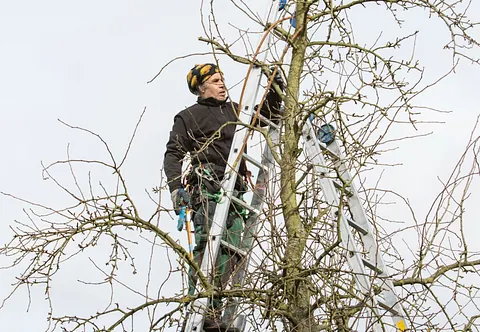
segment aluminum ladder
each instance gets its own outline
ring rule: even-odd
[[[333,210],[333,214],[338,219],[342,246],[347,250],[347,262],[353,271],[358,291],[364,296],[363,302],[372,312],[372,325],[370,330],[376,332],[393,330],[381,321],[387,313],[393,320],[396,331],[406,331],[408,327],[405,318],[405,314],[401,304],[401,300],[397,295],[387,267],[384,262],[381,251],[378,246],[371,226],[361,202],[351,176],[345,164],[345,160],[337,140],[333,138],[328,144],[321,143],[311,121],[307,121],[302,131],[305,150],[308,160],[311,165],[317,181],[321,188],[327,203]],[[348,204],[349,212],[344,209],[340,209],[342,193]],[[357,232],[361,243],[354,238],[353,232]],[[332,163],[334,167],[327,167],[328,160]]]
[[[244,274],[248,266],[250,249],[257,231],[257,221],[264,199],[266,182],[270,177],[269,171],[273,165],[273,159],[266,143],[261,161],[256,159],[243,152],[244,143],[248,138],[250,131],[246,126],[237,125],[226,167],[222,185],[225,195],[221,204],[217,204],[211,227],[207,237],[207,243],[202,263],[200,267],[201,272],[211,284],[213,280],[212,274],[221,246],[227,247],[230,251],[240,256],[242,260],[238,265],[246,267],[239,270],[234,278],[238,279],[240,275]],[[229,209],[231,203],[239,204],[249,211],[249,216],[245,224],[245,232],[243,236],[241,246],[237,248],[222,240],[222,234],[225,227]],[[251,203],[248,204],[232,195],[235,185],[241,159],[259,168],[256,184]],[[250,124],[256,112],[255,107],[261,86],[262,69],[253,66],[245,88],[244,101],[241,106],[239,118],[240,122]],[[190,304],[187,321],[184,332],[203,332],[204,317],[208,306],[208,298],[199,298]],[[259,115],[258,118],[269,125],[269,134],[273,142],[278,141],[280,126]],[[278,17],[279,4],[274,0],[268,3],[265,22],[267,22],[271,12]],[[261,54],[265,64],[272,37],[271,33],[267,38],[267,42],[262,45],[258,54]],[[228,306],[226,316],[234,318],[237,306],[234,302]],[[245,327],[245,320],[241,317],[236,317],[234,325],[242,331]]]

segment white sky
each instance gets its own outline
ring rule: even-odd
[[[196,57],[175,62],[151,84],[146,83],[172,58],[189,53],[209,51],[196,37],[203,35],[199,17],[199,2],[189,1],[51,1],[0,1],[0,149],[2,156],[0,167],[0,190],[48,205],[62,207],[70,201],[48,181],[42,180],[40,161],[49,163],[66,157],[66,148],[69,143],[71,155],[80,158],[107,158],[99,142],[88,136],[67,128],[56,120],[60,119],[70,124],[87,128],[101,135],[108,142],[118,159],[124,153],[135,124],[143,109],[147,110],[124,170],[130,190],[149,215],[153,210],[144,191],[158,185],[165,144],[175,114],[196,100],[188,91],[185,81],[186,72],[196,63],[212,60],[208,57]],[[427,128],[423,131],[436,130],[431,136],[402,144],[401,150],[388,156],[389,161],[403,162],[404,166],[386,170],[382,186],[398,190],[409,197],[422,217],[426,207],[441,187],[435,176],[445,177],[458,158],[479,110],[478,105],[479,68],[462,63],[457,73],[427,93],[422,101],[455,112],[438,117],[447,124]],[[0,313],[0,330],[16,332],[45,330],[47,324],[45,315],[47,307],[41,290],[34,293],[30,312],[26,313],[28,296],[20,291]],[[85,312],[97,293],[77,290],[76,279],[92,275],[102,279],[87,260],[68,265],[54,287],[54,295],[64,308]],[[431,66],[430,77],[438,76],[451,61],[447,52],[442,50],[440,31],[435,26],[419,36],[417,51],[425,66]],[[0,195],[0,243],[5,243],[12,236],[9,227],[14,219],[25,220],[22,210],[24,205]],[[226,60],[223,69],[230,84],[241,79],[245,69]],[[8,293],[13,274],[7,271],[0,271],[0,294],[2,298]],[[474,208],[480,201],[478,189],[471,199],[471,210],[466,210],[473,220],[465,227],[477,232]],[[223,22],[241,23],[243,19],[240,14],[219,11]],[[149,252],[138,251],[140,266],[146,265]],[[366,17],[365,30],[376,31],[376,26]],[[430,23],[423,14],[417,24],[421,27]],[[95,181],[103,180],[106,173],[94,173]],[[163,227],[174,232],[176,220]],[[478,3],[471,11],[480,20]],[[60,171],[59,176],[64,179],[69,175]]]

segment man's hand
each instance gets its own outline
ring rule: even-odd
[[[255,68],[260,68],[262,73],[266,76],[268,80],[270,80],[272,73],[276,70],[275,74],[273,78],[273,82],[278,85],[281,90],[284,91],[286,85],[282,75],[280,67],[273,65],[269,67],[267,71],[266,66],[265,67],[258,63],[256,63],[252,66]]]
[[[282,76],[280,68],[277,68],[277,71],[275,72],[274,79],[273,79],[275,83],[279,86],[279,87],[283,92],[285,89],[285,81],[283,80],[283,76]],[[275,68],[275,67],[271,66],[270,69],[273,72]]]
[[[184,188],[178,188],[180,189],[176,189],[171,193],[171,197],[173,205],[174,210],[177,216],[180,214],[180,210],[182,206],[186,206],[190,204],[190,198],[188,194]]]
[[[281,71],[282,70],[278,67],[273,66],[269,67],[269,73],[262,69],[262,71],[267,77],[270,81],[271,75],[276,69],[276,70],[275,74],[273,78],[273,82],[278,85],[281,90],[284,91],[285,89],[285,83],[282,76]]]

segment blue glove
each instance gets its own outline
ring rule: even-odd
[[[186,206],[190,204],[190,199],[189,195],[185,189],[183,188],[178,188],[180,189],[176,189],[171,193],[171,197],[173,205],[174,210],[177,216],[178,215],[180,214],[180,210],[182,206]]]

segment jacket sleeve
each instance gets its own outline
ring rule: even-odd
[[[174,119],[173,129],[170,132],[169,140],[166,146],[166,151],[164,157],[164,171],[166,175],[170,192],[182,187],[181,179],[182,173],[182,162],[185,156],[191,149],[191,143],[187,131],[186,124],[181,116],[177,115]]]
[[[267,94],[264,102],[260,111],[260,114],[270,120],[274,123],[278,123],[278,122],[282,115],[282,111],[281,106],[282,102],[282,98],[272,86],[269,90]],[[267,124],[261,121],[259,121],[260,126],[266,126]],[[282,91],[284,90],[283,84],[279,86]],[[257,109],[258,105],[254,108]]]
[[[275,87],[271,86],[267,94],[266,99],[261,111],[263,115],[272,119],[281,115],[281,109],[282,99],[281,97],[274,88]],[[284,89],[283,84],[278,87],[283,91]]]

